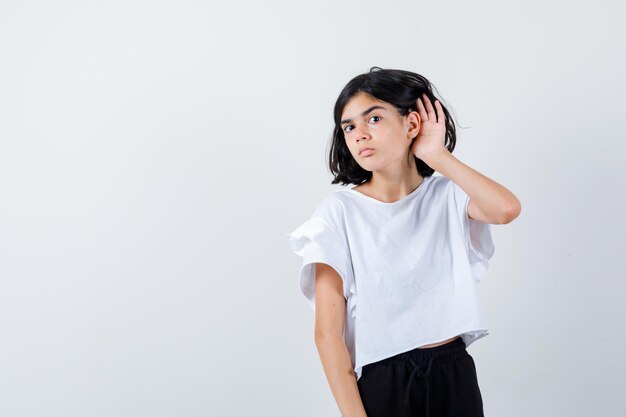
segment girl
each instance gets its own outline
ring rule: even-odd
[[[334,108],[335,125],[329,159],[333,183],[356,184],[353,188],[338,188],[324,199],[309,219],[288,235],[292,250],[304,258],[299,278],[300,288],[315,312],[315,341],[329,385],[343,417],[483,416],[483,405],[474,361],[465,348],[488,333],[478,298],[477,284],[485,277],[494,249],[490,224],[509,224],[521,211],[521,203],[509,190],[466,165],[452,155],[456,142],[455,125],[448,111],[434,96],[431,83],[421,75],[406,71],[372,67],[369,72],[353,78],[340,93]]]

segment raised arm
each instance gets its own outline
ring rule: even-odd
[[[315,343],[332,393],[343,417],[366,417],[366,413],[362,403],[350,357],[343,337],[343,333],[346,317],[346,302],[342,290],[342,281],[340,275],[329,265],[322,263],[316,263],[315,268],[316,273],[315,284]]]

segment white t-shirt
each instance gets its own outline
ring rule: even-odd
[[[334,268],[342,278],[347,311],[344,337],[358,381],[363,366],[424,345],[436,343],[460,335],[467,346],[489,333],[479,301],[477,284],[485,277],[494,249],[490,225],[469,218],[467,213],[468,195],[446,176],[428,176],[412,193],[395,202],[385,203],[347,187],[335,190],[324,199],[310,218],[291,233],[287,233],[292,250],[304,259],[299,276],[300,289],[315,311],[315,263],[325,263]]]

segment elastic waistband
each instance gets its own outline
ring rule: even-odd
[[[468,355],[465,344],[461,336],[458,338],[443,345],[429,348],[417,348],[393,356],[371,364],[370,365],[378,364],[385,365],[399,365],[407,363],[411,363],[410,359],[419,364],[427,361],[433,357],[435,362],[440,363],[456,359],[460,357]]]

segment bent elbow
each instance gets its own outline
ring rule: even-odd
[[[520,215],[521,211],[521,205],[520,201],[516,199],[516,201],[512,204],[509,207],[505,212],[505,214],[501,223],[502,224],[506,224],[510,223],[514,220]]]

